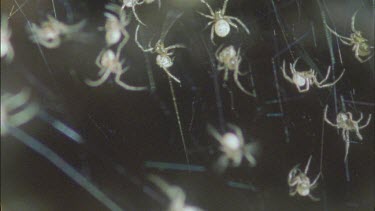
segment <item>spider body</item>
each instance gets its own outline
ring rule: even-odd
[[[153,3],[156,0],[122,0],[122,5],[121,9],[124,10],[126,8],[131,8],[134,15],[136,19],[140,24],[145,25],[140,19],[137,14],[135,10],[135,8],[136,6],[144,4],[144,3],[149,4]],[[161,0],[158,0],[158,3],[160,9],[161,4]]]
[[[96,87],[101,85],[102,84],[108,79],[111,74],[115,74],[115,82],[122,87],[127,90],[134,91],[141,91],[146,90],[146,87],[138,87],[129,85],[121,81],[121,77],[129,68],[127,67],[123,68],[123,61],[120,61],[119,56],[120,58],[120,52],[121,46],[119,46],[117,51],[116,54],[110,49],[104,50],[101,51],[96,60],[96,65],[101,69],[98,73],[99,79],[95,81],[89,80],[91,79],[86,79],[85,81],[89,86]],[[124,44],[124,41],[121,43]]]
[[[62,37],[66,38],[67,39],[71,39],[73,34],[78,33],[84,26],[86,22],[82,21],[76,24],[72,25],[67,25],[63,23],[58,21],[54,18],[49,15],[47,16],[48,20],[42,23],[40,27],[33,23],[32,23],[30,28],[31,36],[32,41],[40,44],[47,48],[56,48],[60,46]]]
[[[149,43],[149,45],[147,49],[146,49],[139,43],[138,38],[139,24],[136,29],[135,36],[135,41],[139,48],[144,52],[148,52],[155,53],[157,54],[156,59],[156,64],[165,71],[166,74],[178,83],[181,83],[179,79],[172,74],[171,75],[170,71],[167,69],[173,66],[173,62],[174,58],[172,57],[174,53],[170,51],[177,48],[185,48],[185,46],[181,44],[176,44],[171,46],[165,47],[164,42],[161,40],[157,41],[157,42],[154,47],[151,47]]]
[[[239,75],[245,75],[239,71],[239,66],[241,62],[242,58],[240,54],[240,50],[239,48],[237,52],[234,47],[234,46],[230,45],[222,49],[222,46],[218,48],[215,54],[216,58],[217,59],[219,63],[218,68],[219,71],[224,70],[224,81],[228,81],[228,77],[229,71],[233,71],[233,77],[236,84],[240,89],[242,91],[246,94],[251,96],[255,96],[255,94],[248,91],[244,88],[238,79]]]
[[[107,6],[106,4],[106,9],[111,12],[105,12],[104,14],[107,19],[104,28],[106,32],[105,38],[106,38],[107,45],[110,46],[119,42],[122,36],[124,39],[128,40],[129,36],[129,35],[125,28],[130,22],[130,18],[127,18],[125,13],[124,10],[122,10],[120,6],[113,4],[108,4]]]
[[[215,44],[214,41],[214,34],[215,34],[220,37],[226,37],[230,32],[231,27],[235,27],[238,31],[238,26],[232,21],[236,21],[246,32],[248,34],[250,33],[249,29],[246,26],[241,20],[236,17],[230,16],[226,16],[225,14],[228,1],[229,0],[224,0],[223,8],[218,10],[214,12],[211,7],[205,0],[201,0],[207,7],[209,9],[210,15],[204,14],[200,12],[197,12],[202,16],[212,20],[212,21],[208,22],[207,26],[208,26],[212,25],[211,29],[211,33],[210,37],[213,44]]]
[[[290,190],[289,192],[290,196],[294,196],[297,194],[301,196],[307,196],[313,200],[316,201],[320,200],[312,195],[311,196],[311,191],[317,187],[317,182],[320,176],[320,172],[318,175],[311,184],[310,178],[307,175],[310,163],[312,157],[310,155],[310,157],[304,171],[303,171],[299,168],[299,164],[292,168],[288,175],[288,183]]]
[[[339,77],[333,82],[324,84],[328,79],[330,73],[331,67],[328,67],[327,74],[325,78],[321,81],[320,82],[317,80],[317,76],[316,72],[312,69],[305,71],[296,71],[296,65],[299,59],[299,58],[292,64],[290,64],[290,69],[292,74],[292,78],[286,73],[285,62],[284,60],[282,69],[284,78],[291,83],[295,85],[299,92],[303,93],[309,91],[310,87],[310,86],[314,85],[318,87],[319,88],[325,88],[330,87],[334,85],[340,80],[343,75],[345,71],[345,68]]]
[[[373,52],[374,46],[370,46],[369,41],[365,38],[363,36],[361,31],[356,30],[355,25],[355,19],[358,12],[357,10],[352,17],[351,26],[352,34],[351,32],[350,37],[347,37],[340,35],[332,29],[327,25],[326,26],[329,31],[333,34],[339,38],[344,45],[352,46],[352,50],[354,53],[356,58],[359,62],[363,63],[369,60],[373,57],[374,53]]]
[[[324,120],[330,125],[337,128],[342,130],[342,137],[346,144],[345,161],[347,157],[349,151],[350,139],[349,134],[350,136],[350,132],[355,132],[357,137],[359,140],[363,140],[363,138],[361,134],[360,133],[360,129],[362,129],[368,126],[371,120],[372,115],[370,114],[367,121],[364,125],[360,126],[359,124],[362,120],[363,119],[363,115],[364,114],[360,113],[360,117],[358,120],[354,120],[351,112],[341,112],[337,114],[336,120],[336,124],[332,123],[328,118],[327,116],[328,106],[325,107],[324,116]]]
[[[1,58],[6,57],[7,62],[8,61],[10,61],[13,59],[14,55],[14,50],[10,41],[11,35],[11,30],[9,29],[8,22],[8,17],[3,16],[1,22],[1,33],[0,31],[1,39]]]
[[[228,123],[228,127],[234,131],[234,133],[230,132],[225,133],[224,135],[220,135],[218,131],[210,125],[208,125],[208,130],[211,135],[221,144],[220,149],[223,153],[218,161],[219,172],[224,171],[229,164],[234,167],[238,167],[241,164],[243,156],[247,159],[251,166],[256,166],[256,161],[253,155],[252,156],[252,151],[254,151],[255,146],[251,144],[245,144],[243,136],[241,129],[234,125]]]
[[[9,127],[17,127],[29,121],[36,115],[39,110],[39,108],[36,103],[28,103],[30,96],[30,90],[26,88],[20,92],[14,95],[6,93],[1,95],[1,136],[6,135]]]

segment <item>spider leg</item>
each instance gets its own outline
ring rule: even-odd
[[[346,162],[348,157],[350,145],[350,141],[348,140],[347,139],[345,146],[345,152],[344,161]]]
[[[359,10],[357,10],[353,15],[351,19],[351,28],[353,32],[354,32],[358,31],[355,29],[355,22],[356,16]]]
[[[314,80],[316,83],[316,84],[318,87],[328,80],[331,69],[331,66],[329,66],[327,70],[327,73],[325,78],[320,82],[317,81],[316,74],[314,74],[315,76]]]
[[[135,10],[135,8],[136,4],[133,4],[132,7],[132,11],[137,21],[141,24],[145,26],[147,25],[143,23],[138,16]]]
[[[306,82],[305,88],[302,88],[297,85],[296,85],[299,92],[301,93],[305,93],[305,92],[309,91],[310,87],[310,83],[307,79]]]
[[[211,28],[210,38],[212,43],[214,44],[212,45],[216,45],[214,41],[214,24]]]
[[[251,144],[250,146],[249,144],[245,146],[244,151],[244,155],[245,157],[249,162],[252,167],[256,166],[257,163],[255,158],[251,153]]]
[[[122,87],[127,90],[134,91],[142,91],[147,89],[147,87],[138,87],[129,85],[123,82],[122,82],[120,78],[122,74],[126,72],[128,69],[128,67],[127,67],[120,73],[116,74],[115,81],[116,83]]]
[[[229,71],[227,67],[225,67],[224,77],[224,81],[227,81],[228,79],[228,77]]]
[[[305,168],[304,173],[307,174],[309,167],[312,157],[312,156],[311,154]]]
[[[335,31],[332,29],[326,24],[325,24],[327,29],[333,34],[338,37],[342,39],[344,39],[349,41],[353,40],[347,37],[345,37],[341,35],[340,35]]]
[[[293,79],[289,77],[286,72],[285,67],[285,61],[284,59],[283,64],[282,70],[284,78],[288,81],[293,84],[295,82],[292,80]]]
[[[297,192],[297,189],[295,188],[290,188],[289,193],[290,196],[295,196]]]
[[[246,32],[248,34],[250,34],[250,31],[249,30],[243,22],[238,18],[230,16],[226,16],[227,18],[232,19],[238,22],[243,28]]]
[[[327,80],[329,73],[329,72],[328,70],[327,76],[324,80],[317,84],[318,87],[321,88],[329,87],[335,85],[342,77],[344,75],[345,69],[343,69],[343,72],[341,74],[334,82],[323,85],[322,84]],[[330,71],[330,68],[329,69]]]
[[[177,48],[186,48],[186,46],[182,44],[176,44],[165,48],[165,50],[169,51],[169,50]]]
[[[222,14],[225,14],[227,6],[228,0],[225,0],[223,6],[222,10]]]
[[[311,187],[310,188],[312,189],[316,188],[318,179],[320,178],[321,174],[320,172],[311,184]]]
[[[352,45],[353,45],[352,41],[350,42],[348,42],[343,39],[339,37],[340,41],[345,45],[351,46]]]
[[[235,70],[234,71],[234,80],[239,89],[245,93],[246,94],[250,96],[255,97],[255,94],[248,91],[244,88],[240,82],[238,77],[239,75],[239,64],[237,64],[237,66]]]
[[[358,120],[354,121],[353,119],[354,122],[359,123],[363,118],[363,114],[364,113],[360,112],[360,116]]]
[[[358,127],[355,131],[357,136],[360,140],[363,140],[363,138],[359,131],[359,129]]]
[[[234,130],[234,131],[237,136],[241,141],[242,142],[244,142],[243,138],[243,134],[241,129],[237,126],[233,124],[229,123],[227,124],[230,129]]]
[[[326,122],[330,125],[337,128],[338,126],[338,125],[331,122],[327,117],[328,106],[327,104],[324,110],[324,118],[325,122]]]
[[[208,22],[208,23],[203,30],[203,31],[207,29],[210,25],[214,23],[214,21],[212,21]]]
[[[225,44],[221,44],[216,51],[215,54],[216,59],[219,60],[219,54],[222,49],[224,45]]]
[[[95,81],[88,79],[85,80],[85,83],[90,86],[92,87],[96,87],[104,83],[108,78],[111,72],[112,71],[107,70],[106,71],[102,76],[102,77]]]
[[[138,47],[144,52],[152,52],[153,50],[153,48],[151,47],[147,49],[146,49],[139,43],[138,38],[138,33],[140,25],[138,24],[136,28],[135,35],[135,41]]]
[[[217,141],[221,141],[222,137],[220,134],[212,125],[208,124],[207,127],[207,129],[210,135],[212,135]]]
[[[167,74],[167,75],[177,82],[177,83],[181,83],[180,80],[170,73],[166,68],[162,68]]]
[[[210,13],[213,17],[214,13],[214,12],[210,5],[204,0],[201,0],[201,2],[205,4],[209,10]]]
[[[362,129],[368,126],[371,120],[372,114],[370,114],[368,119],[365,125],[359,127],[359,129]]]
[[[206,18],[214,20],[214,17],[210,15],[205,14],[201,12],[197,11],[197,13],[204,17],[206,17]]]
[[[231,21],[229,19],[228,24],[233,27],[237,30],[237,33],[239,31],[238,26]]]

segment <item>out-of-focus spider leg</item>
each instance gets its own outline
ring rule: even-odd
[[[291,188],[289,191],[289,195],[291,196],[295,196],[297,192],[297,189],[295,188]]]
[[[293,84],[295,82],[292,80],[293,79],[289,77],[286,72],[285,67],[285,61],[284,59],[283,64],[282,70],[284,78],[289,81],[289,82]]]
[[[6,107],[7,108],[17,108],[23,105],[27,102],[30,97],[30,92],[31,92],[29,88],[25,88],[18,93],[12,96],[11,94],[4,94],[1,96],[2,106]]]
[[[343,72],[341,74],[334,82],[325,84],[326,85],[322,85],[326,80],[328,76],[329,72],[328,71],[327,75],[326,79],[325,79],[316,85],[320,88],[323,88],[332,86],[336,84],[343,76],[345,71],[345,69],[343,69]]]
[[[255,94],[248,91],[244,88],[240,82],[238,77],[239,75],[239,64],[238,64],[234,72],[234,80],[235,82],[238,87],[239,88],[246,94],[250,96],[255,97]]]
[[[12,126],[12,127],[21,125],[32,119],[39,111],[39,107],[36,103],[32,103],[29,105],[24,109],[10,116],[10,117],[7,122],[7,125]]]
[[[147,87],[138,87],[129,85],[121,81],[120,76],[121,78],[121,75],[127,71],[128,67],[126,68],[120,73],[116,74],[115,81],[117,84],[127,90],[134,91],[142,91],[147,89]]]
[[[256,166],[257,163],[255,158],[251,153],[251,147],[253,147],[249,144],[247,144],[244,148],[244,155],[249,162],[252,167]]]
[[[162,68],[167,74],[167,75],[177,82],[177,83],[181,83],[180,80],[170,73],[166,68]]]
[[[234,130],[234,131],[237,136],[241,141],[241,142],[245,141],[243,139],[243,134],[241,129],[237,126],[233,124],[229,123],[227,125],[230,129]]]
[[[308,195],[311,200],[316,201],[320,201],[320,198],[314,197],[314,196],[310,194]]]
[[[222,137],[220,134],[212,125],[208,124],[207,127],[207,129],[210,134],[211,135],[218,141],[219,141],[223,138]]]
[[[246,32],[248,34],[250,34],[250,32],[246,25],[239,19],[235,17],[229,16],[227,16],[227,18],[232,19],[238,22],[243,28]]]
[[[330,125],[334,127],[338,127],[337,124],[332,123],[327,117],[328,105],[326,105],[324,112],[324,118],[325,122],[326,122]]]
[[[107,70],[103,75],[102,77],[95,81],[88,79],[85,80],[85,83],[90,86],[95,87],[96,87],[104,83],[108,78],[111,72],[112,71]]]
[[[371,120],[372,114],[370,114],[368,119],[365,125],[359,127],[359,129],[362,129],[368,126]]]
[[[201,0],[201,2],[205,4],[209,10],[210,14],[213,15],[214,15],[214,12],[210,5],[204,0]]]

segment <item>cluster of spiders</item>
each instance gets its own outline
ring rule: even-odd
[[[173,74],[170,69],[174,66],[174,50],[188,48],[183,44],[165,45],[163,36],[153,45],[149,44],[145,48],[138,39],[141,25],[146,26],[135,11],[135,6],[152,3],[156,0],[122,0],[122,5],[110,3],[105,6],[106,11],[104,15],[106,19],[105,25],[98,30],[105,30],[105,38],[106,46],[101,50],[96,58],[95,63],[99,70],[97,75],[100,79],[94,80],[88,79],[84,81],[88,86],[97,87],[105,83],[112,74],[115,78],[115,83],[126,90],[135,91],[145,91],[147,87],[130,85],[120,80],[124,73],[129,70],[129,66],[124,67],[125,61],[121,55],[123,49],[129,40],[130,35],[126,28],[131,22],[130,17],[127,13],[127,8],[131,8],[135,18],[139,23],[135,29],[134,40],[142,52],[156,54],[155,63],[164,71],[168,78],[179,84],[183,83],[181,79]],[[223,134],[209,124],[207,128],[209,133],[220,145],[221,154],[217,160],[216,165],[218,172],[222,173],[229,167],[239,167],[244,159],[252,167],[258,165],[255,156],[257,149],[257,143],[246,143],[241,128],[233,124],[227,124],[229,130]],[[30,39],[34,42],[49,49],[60,47],[62,41],[75,40],[75,36],[83,31],[86,21],[84,20],[72,25],[66,24],[49,15],[46,21],[42,22],[40,26],[32,23],[28,29],[30,33]],[[38,107],[35,103],[25,104],[29,101],[30,90],[26,89],[15,95],[7,94],[2,94],[1,113],[1,134],[7,134],[7,127],[16,127],[28,121],[37,114]],[[329,88],[337,84],[345,74],[345,69],[333,82],[327,83],[332,69],[329,65],[325,78],[319,81],[317,71],[313,69],[302,71],[297,71],[296,66],[300,58],[298,58],[288,65],[293,77],[287,74],[285,60],[281,69],[283,76],[287,81],[296,86],[298,92],[303,93],[308,92],[313,85],[319,88]],[[256,97],[255,92],[247,91],[238,78],[247,74],[239,70],[242,59],[241,50],[232,45],[220,45],[215,52],[215,57],[217,61],[217,71],[224,71],[223,81],[227,83],[231,71],[235,83],[242,92],[249,96]],[[205,0],[200,1],[208,8],[209,14],[197,12],[202,16],[211,20],[206,25],[211,27],[210,40],[215,47],[215,35],[221,38],[227,37],[231,31],[231,27],[236,29],[241,28],[249,35],[250,31],[239,18],[226,15],[228,0],[224,0],[222,8],[214,11]],[[320,200],[310,193],[317,187],[321,172],[312,181],[307,175],[312,157],[310,156],[304,170],[299,169],[299,163],[291,169],[287,177],[287,183],[290,189],[289,195],[309,196],[314,201]],[[358,139],[362,140],[363,138],[359,131],[368,126],[371,120],[371,113],[365,124],[359,125],[364,116],[361,112],[359,120],[354,120],[351,112],[341,112],[337,114],[336,123],[332,123],[327,117],[328,105],[324,111],[324,121],[334,127],[342,130],[342,137],[346,144],[345,161],[348,154],[350,139],[350,132],[355,132]],[[373,55],[373,48],[354,26],[357,11],[352,18],[352,33],[349,38],[338,34],[327,25],[328,30],[338,37],[343,44],[353,46],[353,50],[358,61],[366,63]],[[181,188],[169,184],[157,176],[150,176],[149,179],[163,191],[171,201],[168,210],[173,211],[189,210],[200,211],[200,208],[185,204],[186,195]],[[14,56],[14,51],[10,41],[11,35],[7,20],[3,16],[1,28],[1,57],[10,62]],[[159,0],[159,8],[162,2]]]

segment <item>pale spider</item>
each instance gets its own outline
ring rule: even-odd
[[[234,80],[237,86],[246,94],[255,97],[255,94],[248,91],[243,87],[238,78],[239,75],[245,75],[245,74],[239,71],[239,66],[241,62],[242,58],[240,54],[240,48],[236,53],[234,46],[231,45],[223,49],[221,45],[217,50],[215,54],[216,58],[219,62],[218,70],[224,70],[224,81],[228,81],[228,72],[233,70],[233,74]]]
[[[371,59],[374,55],[373,51],[371,49],[375,48],[373,47],[375,46],[370,46],[367,39],[362,36],[362,32],[355,29],[355,19],[358,11],[356,11],[352,17],[351,26],[352,34],[351,32],[350,37],[345,37],[341,35],[340,35],[332,29],[326,24],[327,29],[341,40],[342,43],[346,45],[353,46],[352,50],[355,54],[356,59],[360,62],[363,63]]]
[[[360,126],[359,124],[362,120],[363,119],[363,115],[364,114],[360,113],[360,118],[357,120],[353,120],[353,116],[351,112],[339,112],[337,115],[336,120],[336,124],[332,123],[328,118],[327,116],[328,108],[328,104],[325,108],[324,113],[324,120],[330,125],[337,128],[338,129],[342,129],[342,135],[343,139],[346,143],[345,161],[347,159],[348,151],[349,153],[350,138],[349,136],[350,132],[355,132],[359,140],[363,140],[363,138],[359,131],[359,130],[364,128],[368,126],[371,120],[372,115],[370,114],[367,121],[364,125]]]
[[[38,43],[42,45],[47,48],[56,48],[60,46],[62,38],[67,39],[73,39],[76,34],[80,32],[86,23],[87,21],[83,20],[76,24],[72,25],[68,25],[61,22],[56,19],[49,14],[47,17],[48,20],[43,22],[40,27],[33,23],[31,23],[31,27],[29,29],[31,33],[31,37],[30,37],[33,42]]]
[[[256,161],[253,155],[252,155],[255,150],[256,152],[256,145],[250,143],[245,145],[244,138],[242,132],[240,128],[232,124],[228,124],[228,127],[234,132],[228,132],[223,135],[220,134],[215,128],[210,125],[206,126],[209,132],[221,145],[220,149],[223,153],[218,160],[217,166],[220,173],[225,170],[230,163],[232,167],[237,167],[241,164],[243,156],[247,159],[251,166],[256,166]]]
[[[168,184],[168,183],[159,177],[158,176],[150,175],[148,178],[164,192],[170,200],[170,203],[167,210],[170,211],[204,211],[200,208],[188,205],[185,204],[186,196],[184,192],[180,187],[173,185]]]
[[[314,201],[319,201],[320,199],[315,197],[311,195],[311,191],[315,189],[318,185],[317,182],[320,177],[320,172],[311,184],[310,178],[307,175],[310,163],[312,156],[310,156],[310,157],[304,171],[302,171],[299,167],[300,164],[298,164],[294,167],[293,167],[289,173],[288,178],[288,184],[290,189],[289,191],[289,195],[294,197],[297,193],[301,196],[307,196]]]
[[[104,83],[112,73],[115,74],[115,82],[120,86],[127,90],[136,91],[140,91],[148,89],[145,87],[138,87],[129,85],[121,81],[121,76],[130,68],[128,67],[124,67],[126,68],[122,68],[124,61],[120,61],[120,53],[122,48],[125,44],[127,40],[123,40],[118,47],[116,54],[111,49],[103,50],[100,53],[97,58],[95,64],[101,69],[98,73],[99,79],[95,81],[88,79],[85,80],[85,83],[89,85],[89,86],[96,87]]]
[[[8,22],[8,17],[4,16],[2,16],[1,25],[1,57],[2,59],[5,55],[7,61],[11,61],[13,59],[14,55],[14,51],[12,45],[10,41],[11,34],[11,30],[9,29]]]
[[[158,66],[164,70],[167,75],[173,79],[178,83],[181,83],[179,79],[169,72],[168,68],[170,68],[173,64],[174,57],[170,57],[173,55],[173,52],[169,52],[172,50],[178,48],[186,48],[185,46],[181,44],[177,44],[170,46],[166,47],[164,46],[164,42],[160,39],[155,45],[155,47],[151,47],[150,42],[148,48],[146,49],[139,43],[138,38],[138,33],[140,25],[138,25],[136,29],[135,36],[135,41],[139,48],[144,52],[149,52],[158,54],[156,58],[156,62]]]
[[[30,97],[30,89],[26,88],[20,92],[16,94],[12,94],[6,93],[1,95],[1,136],[7,134],[9,127],[17,127],[27,122],[33,118],[37,113],[39,111],[39,107],[34,102],[27,104]]]
[[[238,26],[232,21],[237,21],[243,28],[246,32],[248,34],[250,34],[250,31],[242,21],[236,17],[230,16],[226,16],[225,14],[228,1],[229,0],[225,0],[222,9],[220,9],[214,12],[210,5],[204,0],[200,1],[205,4],[209,10],[210,14],[211,15],[207,15],[203,13],[199,12],[198,13],[203,16],[207,18],[208,18],[213,20],[209,22],[206,27],[210,26],[212,24],[210,37],[213,44],[215,44],[214,39],[214,32],[217,36],[222,37],[226,37],[230,32],[230,28],[231,26],[238,30]]]
[[[150,4],[152,3],[156,0],[122,0],[122,5],[121,9],[124,10],[126,8],[132,8],[132,11],[134,15],[138,22],[142,24],[143,25],[147,25],[143,23],[138,16],[135,10],[135,6],[145,4],[143,3]],[[160,9],[161,6],[161,0],[158,0],[158,5]]]
[[[341,74],[334,82],[330,83],[324,84],[328,79],[330,72],[331,68],[329,65],[326,76],[322,81],[318,82],[317,77],[317,73],[312,69],[311,69],[307,71],[296,71],[296,65],[298,61],[301,58],[297,58],[294,63],[290,63],[290,69],[293,75],[292,79],[287,75],[285,65],[285,60],[283,61],[283,65],[282,69],[284,78],[291,83],[295,85],[300,93],[301,93],[309,91],[310,87],[310,86],[314,85],[318,87],[319,88],[325,88],[330,87],[334,85],[340,80],[343,75],[345,71],[345,68]]]
[[[107,10],[114,13],[114,14],[107,12],[103,13],[107,19],[104,28],[106,32],[105,38],[108,46],[114,45],[120,41],[121,37],[127,41],[129,38],[129,34],[126,30],[125,28],[130,22],[130,15],[129,18],[126,16],[125,11],[121,9],[121,7],[115,4],[108,4],[105,6]]]

